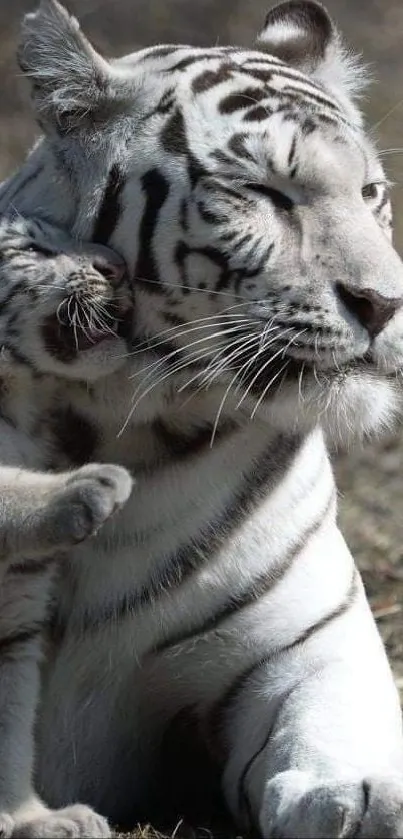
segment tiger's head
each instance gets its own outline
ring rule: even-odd
[[[80,246],[58,228],[41,220],[28,219],[18,215],[0,218],[0,369],[28,368],[36,374],[51,374],[74,380],[92,381],[115,371],[124,364],[128,350],[124,335],[128,319],[131,323],[131,302],[124,261],[109,248],[88,244]]]
[[[262,415],[281,425],[322,420],[333,435],[355,429],[365,433],[387,421],[396,403],[394,376],[403,363],[403,268],[391,244],[391,216],[387,180],[373,145],[365,131],[355,97],[366,75],[346,49],[324,7],[310,0],[289,0],[270,10],[254,50],[231,47],[194,48],[169,44],[145,49],[109,62],[94,50],[73,18],[54,0],[45,0],[37,12],[26,17],[19,54],[21,67],[31,80],[34,106],[45,137],[32,156],[23,179],[11,181],[2,197],[28,208],[38,201],[48,215],[69,227],[74,236],[113,246],[123,255],[129,267],[137,314],[133,330],[133,368],[142,374],[139,395],[150,402],[159,389],[169,395],[207,389],[215,393],[222,413]]]

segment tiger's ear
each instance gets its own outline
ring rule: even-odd
[[[98,54],[81,31],[78,21],[73,17],[55,0],[43,0],[36,11],[26,15],[23,21],[18,56],[20,66],[31,82],[35,108],[40,122],[46,127],[49,123],[56,123],[58,130],[72,130],[85,119],[90,120],[108,104],[112,105],[115,98],[123,93],[116,84],[116,75],[108,61]]]
[[[324,7],[314,0],[288,0],[277,5],[269,11],[263,29],[258,36],[257,42],[259,47],[319,81],[339,96],[352,97],[361,91],[366,84],[365,72],[356,57],[348,53],[332,20]]]

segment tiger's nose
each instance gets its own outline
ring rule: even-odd
[[[375,338],[384,328],[389,321],[403,304],[403,297],[395,298],[389,298],[385,297],[373,289],[363,288],[347,287],[340,283],[337,286],[337,292],[341,300],[350,313],[354,315],[360,323],[368,332],[371,338]]]

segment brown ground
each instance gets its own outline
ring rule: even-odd
[[[402,698],[403,692],[403,431],[363,450],[355,450],[339,458],[336,466],[341,496],[341,523],[350,545],[363,573],[373,610],[388,649]],[[221,42],[249,43],[265,14],[266,0],[171,0],[70,0],[68,8],[78,13],[85,28],[99,46],[111,54],[123,54],[138,45],[162,41],[179,41],[199,44]],[[366,103],[367,111],[372,124],[380,123],[376,132],[382,149],[394,149],[403,143],[403,3],[399,0],[326,0],[329,9],[355,48],[363,52],[366,61],[371,62],[376,83]],[[35,0],[0,0],[0,126],[0,178],[8,173],[23,156],[34,135],[33,125],[28,115],[23,89],[13,59],[18,20],[21,14],[35,6]],[[403,158],[395,152],[386,156],[389,172],[395,182],[396,243],[403,253],[403,199],[402,184]],[[132,835],[138,839],[154,839],[158,836],[151,827]],[[182,824],[176,834],[191,839],[193,832]],[[211,837],[208,831],[198,831],[197,836]]]

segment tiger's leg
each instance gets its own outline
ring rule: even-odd
[[[51,475],[6,468],[0,470],[0,489],[3,505],[0,529],[4,575],[0,587],[0,836],[59,837],[109,836],[110,832],[106,821],[87,807],[79,804],[56,811],[49,810],[33,792],[33,730],[40,685],[40,665],[42,636],[52,589],[52,565],[46,560],[93,534],[111,514],[128,499],[132,483],[127,471],[119,467],[94,464],[65,474]]]
[[[221,732],[227,748],[227,758],[223,781],[226,798],[239,824],[256,825],[264,839],[352,837],[381,838],[403,837],[403,744],[400,706],[388,663],[368,606],[359,576],[356,571],[351,585],[340,605],[308,627],[283,648],[256,660],[228,691],[220,710]],[[336,531],[328,537],[340,542],[340,550],[347,553],[341,535]]]

